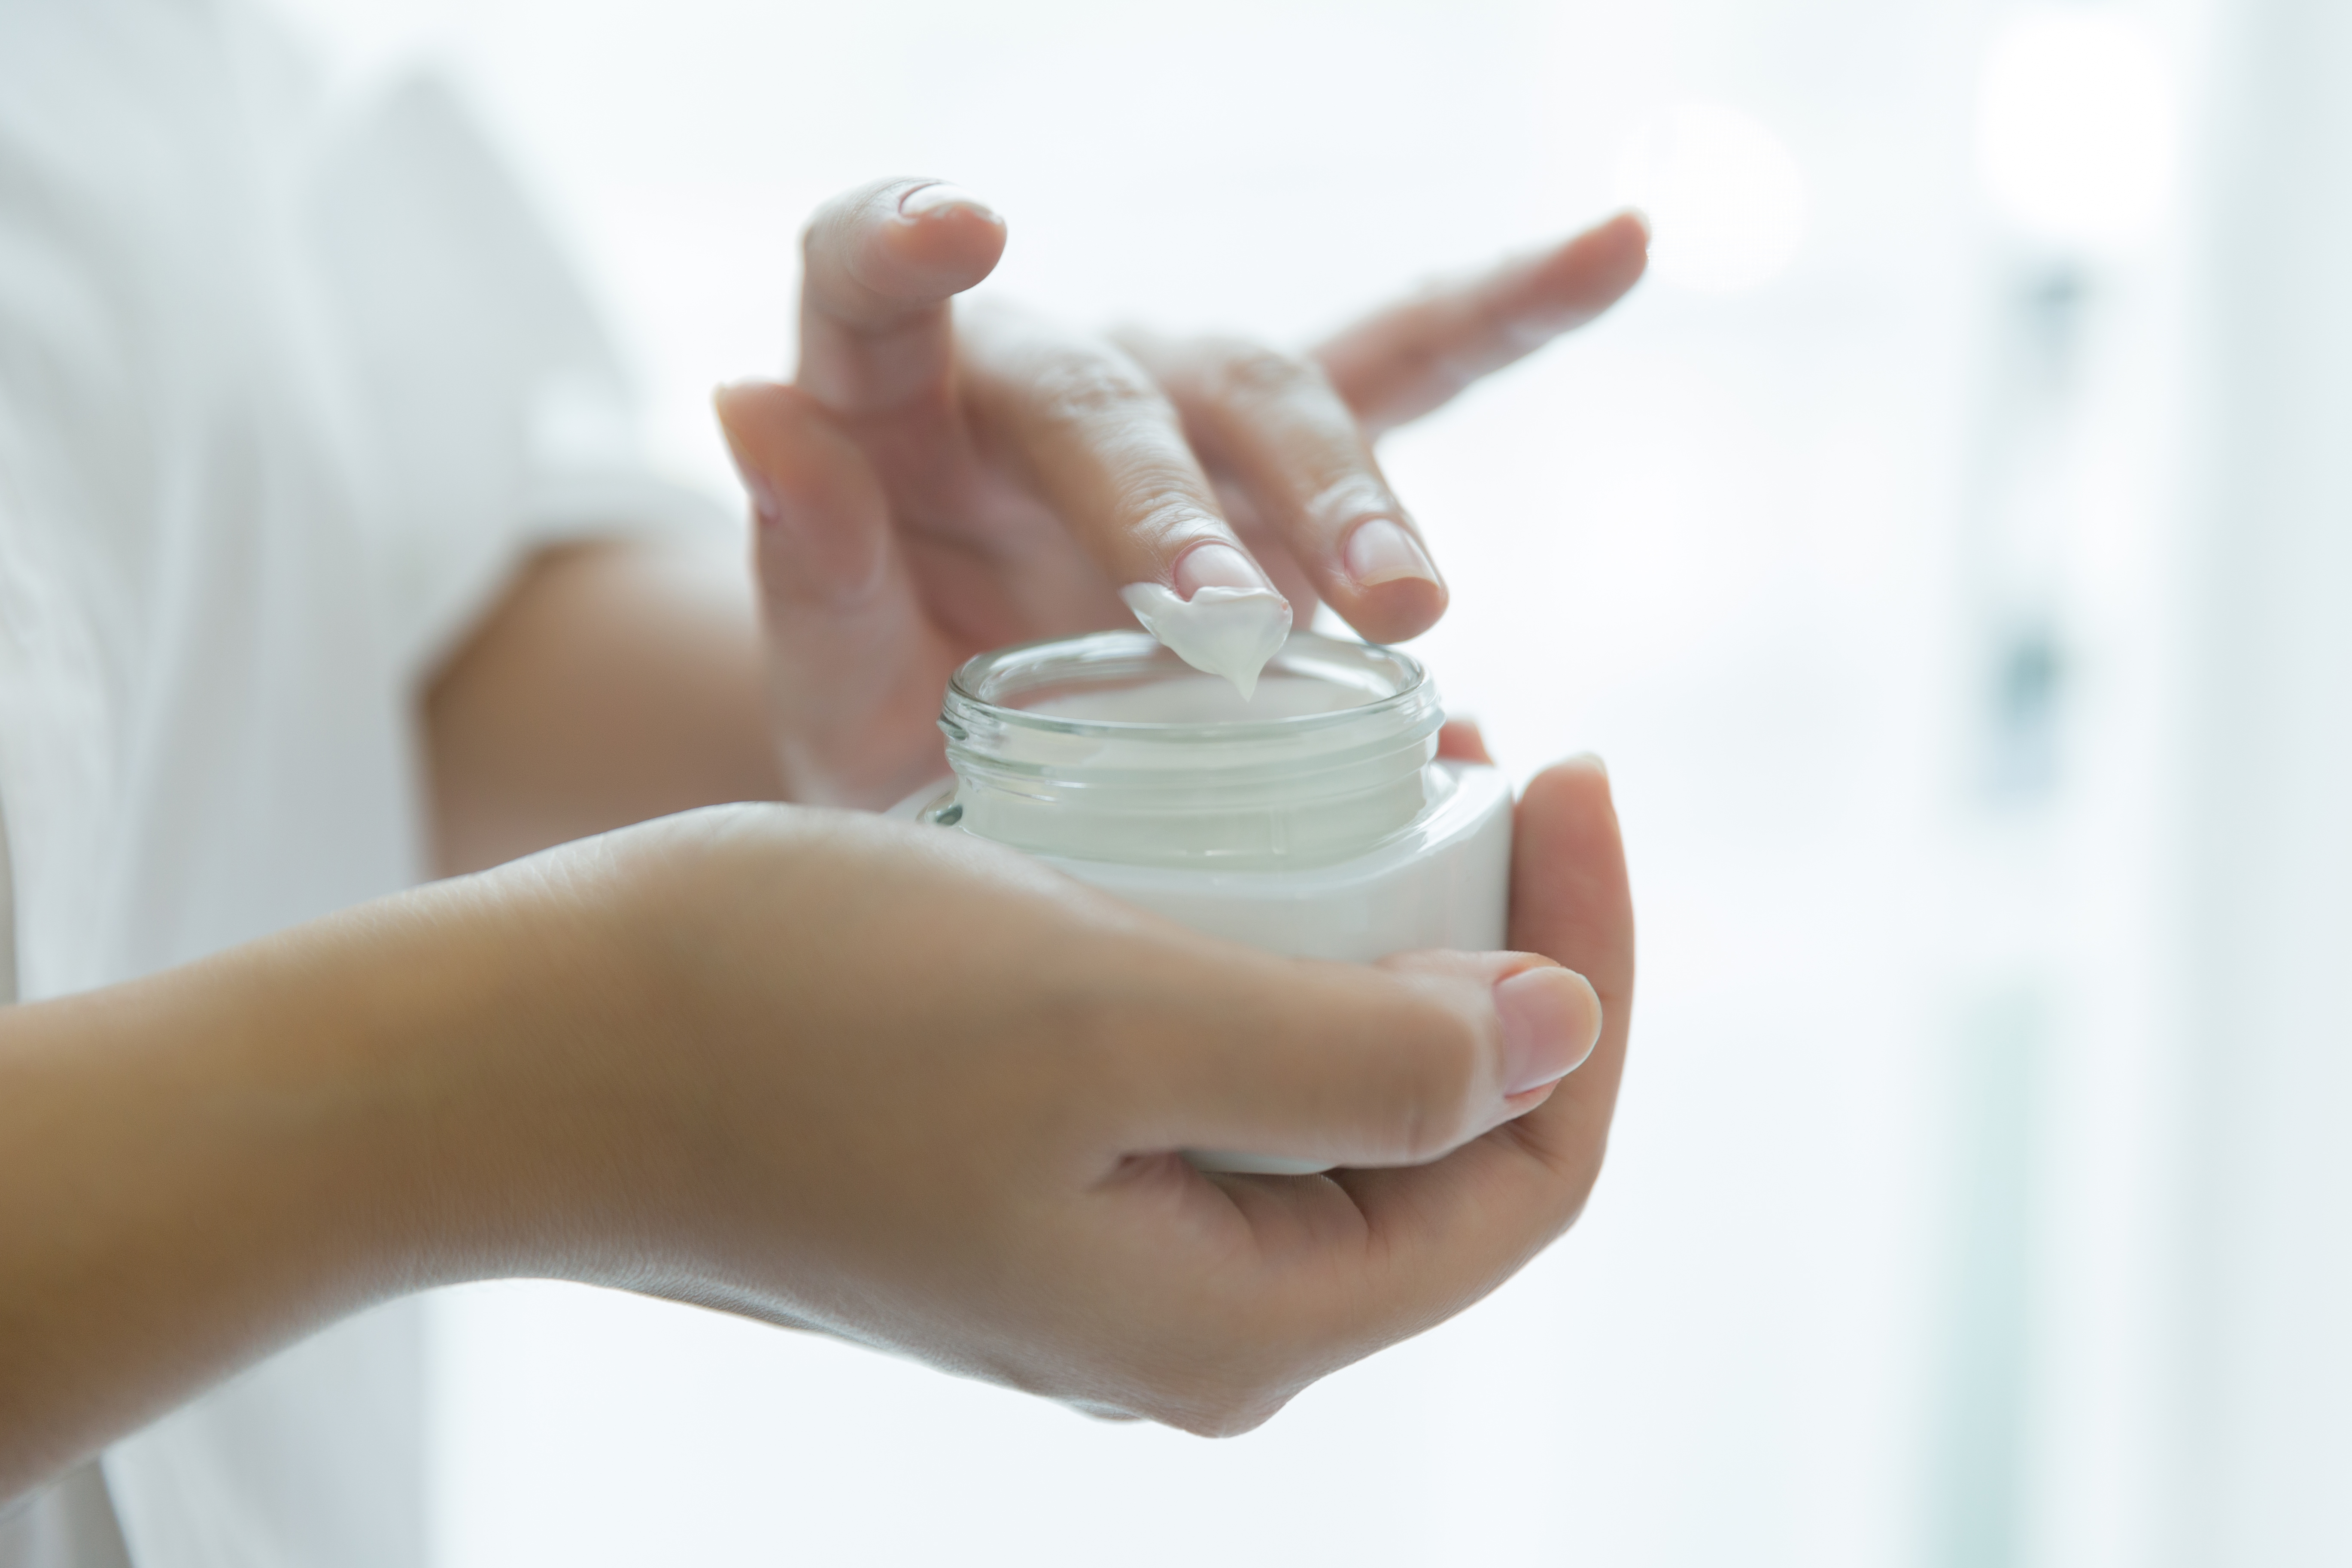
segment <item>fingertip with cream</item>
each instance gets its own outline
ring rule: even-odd
[[[1287,638],[1293,624],[1292,606],[1244,552],[1223,542],[1208,541],[1193,546],[1177,560],[1171,572],[1173,586],[1152,583],[1131,584],[1120,589],[1120,597],[1147,630],[1194,668],[1229,679],[1246,700],[1253,698],[1261,671]]]

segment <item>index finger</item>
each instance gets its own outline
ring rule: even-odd
[[[1194,667],[1230,677],[1248,696],[1259,669],[1292,628],[1292,608],[1233,530],[1186,437],[1181,416],[1146,370],[1117,344],[1000,308],[969,313],[959,342],[961,384],[981,443],[995,448],[1065,523],[1141,622]]]
[[[1649,232],[1646,219],[1629,210],[1547,251],[1511,259],[1475,278],[1440,282],[1339,332],[1314,352],[1325,373],[1371,434],[1408,422],[1446,403],[1475,381],[1527,355],[1559,335],[1592,319],[1633,288],[1646,268]]]
[[[971,192],[936,179],[903,178],[875,182],[845,193],[820,207],[803,234],[804,274],[802,289],[799,384],[836,412],[858,416],[902,406],[933,389],[944,391],[952,361],[950,299],[984,279],[1001,258],[1007,236],[1003,220]]]
[[[1511,942],[1574,968],[1591,983],[1602,1005],[1602,1028],[1590,1056],[1537,1108],[1423,1168],[1339,1172],[1334,1177],[1356,1203],[1407,1319],[1417,1310],[1431,1323],[1487,1293],[1576,1219],[1599,1175],[1625,1060],[1633,987],[1633,914],[1619,829],[1605,773],[1595,761],[1560,764],[1537,776],[1522,797],[1514,840]]]

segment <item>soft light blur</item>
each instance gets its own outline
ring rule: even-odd
[[[1627,140],[1620,155],[1617,191],[1622,201],[1643,210],[1654,227],[1650,258],[1656,279],[1705,292],[1737,292],[1769,282],[1788,268],[1801,243],[1809,207],[1802,173],[1785,146],[1761,123],[1737,110],[1716,104],[1680,104],[1646,119]]]
[[[714,382],[789,364],[796,225],[830,191],[883,173],[946,175],[985,195],[1013,226],[999,289],[1083,319],[1234,327],[1294,344],[1418,278],[1557,236],[1633,198],[1658,220],[1658,273],[1615,315],[1391,440],[1384,457],[1452,578],[1455,614],[1415,648],[1516,771],[1588,747],[1610,759],[1634,858],[1643,959],[1634,1056],[1607,1175],[1577,1231],[1486,1304],[1309,1393],[1263,1433],[1221,1446],[1085,1418],[842,1346],[612,1294],[533,1284],[457,1292],[440,1315],[440,1543],[452,1568],[520,1562],[1737,1564],[2289,1563],[2352,1561],[2347,1158],[2330,1115],[2347,1106],[2347,375],[2352,11],[2336,0],[2021,6],[1986,0],[1200,0],[1189,5],[305,0],[354,86],[422,58],[464,77],[570,228],[642,364],[658,444],[678,470],[732,493],[705,399]]]
[[[2059,244],[2095,248],[2147,238],[2172,192],[2177,136],[2175,90],[2159,37],[2147,16],[2112,7],[2028,10],[2006,20],[1993,38],[1983,69],[1977,128],[1981,174],[2002,216],[2031,234]]]

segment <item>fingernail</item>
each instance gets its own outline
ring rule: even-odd
[[[751,500],[758,522],[764,527],[772,526],[779,521],[780,510],[774,491],[764,478],[745,458],[728,412],[727,402],[730,387],[723,385],[714,390],[713,404],[731,462]]]
[[[1343,560],[1348,575],[1359,587],[1370,587],[1402,579],[1416,578],[1436,584],[1439,581],[1435,568],[1417,540],[1399,523],[1387,518],[1373,518],[1358,526],[1344,546]]]
[[[1234,546],[1208,542],[1192,548],[1179,560],[1173,571],[1173,585],[1179,595],[1189,601],[1201,588],[1211,586],[1273,590],[1272,583],[1248,556]]]
[[[987,204],[964,188],[949,183],[940,182],[918,187],[904,194],[899,200],[898,210],[901,217],[918,219],[955,207],[961,207],[984,219],[993,221],[999,216]]]
[[[1609,777],[1609,771],[1604,759],[1598,752],[1588,751],[1570,758],[1571,763],[1591,768],[1605,779]]]
[[[1599,1007],[1588,983],[1572,972],[1552,966],[1525,970],[1496,984],[1493,994],[1501,1026],[1506,1096],[1517,1096],[1558,1081],[1582,1065],[1597,1040],[1600,1024]]]
[[[757,523],[763,529],[776,527],[780,520],[780,507],[774,492],[765,479],[759,475],[743,470],[739,465],[739,472],[751,503]]]

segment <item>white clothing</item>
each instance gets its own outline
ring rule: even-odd
[[[446,92],[419,81],[346,115],[271,22],[234,0],[14,0],[0,11],[0,791],[13,868],[16,977],[27,1000],[119,982],[413,883],[424,872],[412,709],[416,684],[535,542],[616,526],[702,527],[717,521],[710,504],[655,479],[627,449],[625,378],[561,258]],[[409,1568],[423,1558],[419,1314],[413,1304],[377,1310],[278,1356],[108,1450],[103,1470],[0,1519],[0,1562],[104,1563],[106,1493],[138,1568]]]

